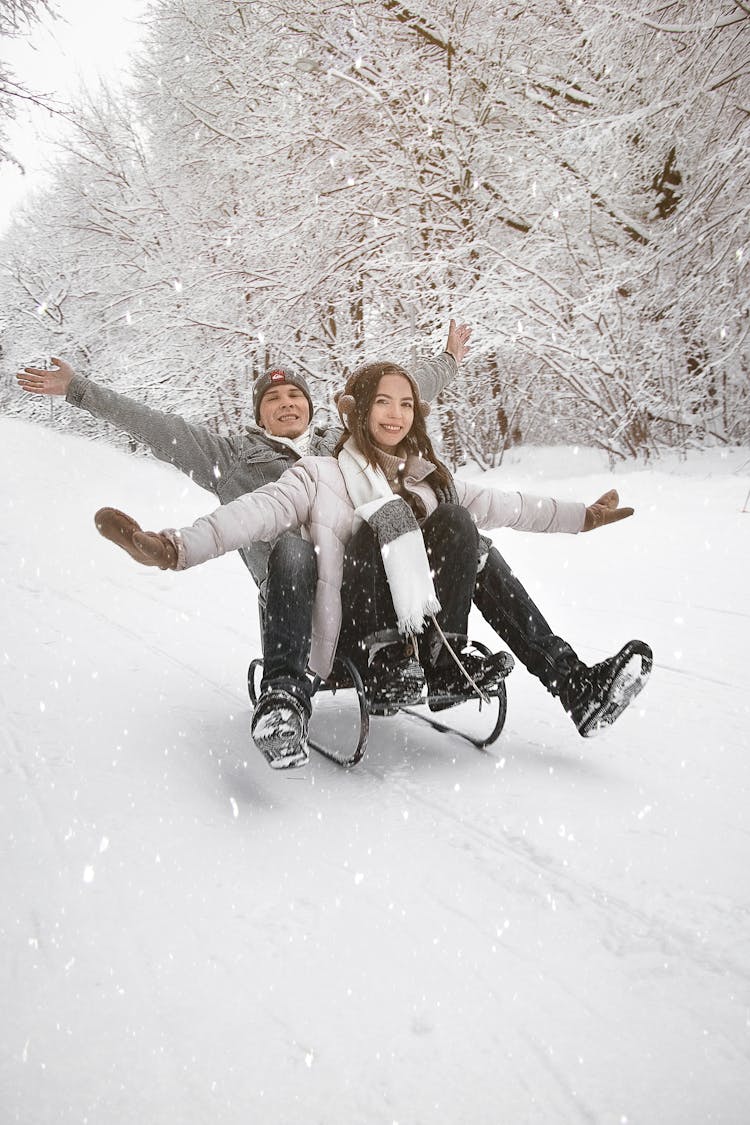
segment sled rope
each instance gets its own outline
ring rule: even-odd
[[[469,673],[454,650],[433,614],[430,617],[445,646],[446,646],[454,661],[458,666],[463,676],[472,687],[482,701],[489,704],[489,697],[479,686]]]

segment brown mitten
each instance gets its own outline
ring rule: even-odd
[[[591,505],[586,508],[585,519],[583,531],[589,531],[621,520],[634,514],[634,509],[630,507],[620,508],[617,490],[610,490]]]
[[[163,570],[177,568],[177,552],[171,540],[164,533],[143,532],[138,524],[130,517],[117,509],[109,508],[101,508],[95,515],[95,524],[100,534],[126,551],[135,561],[147,566],[156,566]]]

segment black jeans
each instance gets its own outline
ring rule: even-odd
[[[444,631],[465,634],[472,591],[475,604],[488,622],[524,665],[556,697],[561,681],[580,663],[571,645],[555,634],[535,603],[495,547],[491,549],[473,590],[476,571],[476,531],[468,513],[451,505],[441,505],[423,527],[428,553],[435,570],[435,587],[443,609],[438,618]],[[290,533],[275,542],[269,561],[264,618],[264,673],[261,688],[275,687],[290,691],[310,710],[310,685],[306,672],[311,643],[312,613],[317,577],[317,564],[313,545]],[[396,618],[378,546],[369,526],[364,523],[349,543],[345,558],[342,590],[343,620],[338,651],[351,657],[361,667],[364,663],[360,640],[369,633],[396,626]]]
[[[467,509],[451,504],[442,504],[424,521],[421,528],[433,576],[435,590],[442,607],[436,618],[444,632],[465,635],[476,577],[478,534],[474,523]],[[350,658],[361,668],[365,666],[365,654],[362,645],[363,638],[377,631],[397,627],[397,619],[377,539],[366,522],[357,531],[349,542],[345,555],[342,588],[343,619],[337,652]],[[423,664],[439,664],[452,661],[431,623],[427,628],[423,639],[418,639]]]
[[[537,677],[552,695],[559,695],[559,685],[579,663],[576,653],[566,641],[555,635],[539,609],[498,551],[492,547],[484,566],[477,576],[474,602],[486,620],[533,675]]]
[[[284,690],[295,696],[310,714],[310,682],[306,674],[310,651],[312,628],[312,614],[317,578],[317,562],[313,545],[291,532],[281,536],[274,544],[269,558],[264,611],[262,611],[264,664],[261,691],[271,688]]]

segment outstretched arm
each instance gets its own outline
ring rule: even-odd
[[[141,564],[165,569],[184,570],[258,541],[273,542],[284,532],[293,531],[310,523],[312,504],[316,488],[315,475],[309,469],[323,459],[308,458],[285,472],[279,481],[243,495],[195,521],[192,526],[179,529],[168,528],[160,532],[144,532],[134,519],[117,509],[109,508],[100,509],[95,516],[97,530]]]
[[[441,354],[420,361],[414,367],[413,374],[422,398],[426,401],[434,400],[455,378],[460,363],[469,351],[469,340],[472,330],[467,324],[456,325],[455,320],[451,319],[445,348]]]
[[[38,395],[53,395],[66,396],[68,402],[115,426],[146,445],[157,458],[174,465],[202,487],[215,492],[218,481],[230,472],[236,459],[236,453],[232,439],[214,434],[204,427],[192,425],[179,415],[155,410],[127,396],[106,388],[76,373],[70,364],[54,357],[50,370],[29,366],[18,372],[16,376],[19,386],[27,393]]]
[[[628,518],[635,513],[632,507],[619,508],[619,493],[613,489],[606,493],[591,505],[586,508],[583,531],[588,531]]]
[[[533,532],[557,532],[576,533],[592,530],[621,520],[633,515],[633,508],[620,508],[617,490],[610,490],[588,507],[580,502],[567,501],[489,488],[458,478],[455,482],[460,502],[472,512],[479,527],[490,529],[504,527]]]

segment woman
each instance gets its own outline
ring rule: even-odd
[[[431,708],[439,709],[438,696],[465,689],[491,686],[491,677],[509,672],[513,660],[505,652],[489,663],[471,654],[457,655],[451,640],[464,643],[477,572],[479,536],[470,510],[460,506],[452,476],[436,456],[424,425],[430,406],[420,401],[408,372],[387,363],[373,363],[357,370],[337,402],[346,427],[334,451],[356,514],[362,520],[345,549],[341,601],[347,609],[336,651],[359,664],[368,687],[380,702],[413,703],[420,699],[426,678]],[[387,644],[394,632],[408,639],[406,644]],[[425,617],[429,620],[421,642],[414,635],[422,632]],[[374,652],[364,669],[362,658]]]
[[[506,493],[455,480],[435,454],[424,425],[429,407],[420,401],[417,388],[407,371],[390,361],[365,365],[353,373],[337,403],[346,428],[333,457],[304,457],[276,482],[243,496],[179,531],[143,532],[132,519],[113,509],[103,509],[95,516],[98,529],[143,564],[181,571],[257,540],[273,541],[286,531],[298,529],[316,546],[318,578],[314,601],[310,669],[324,679],[329,676],[337,650],[354,658],[382,690],[394,668],[405,683],[403,697],[419,697],[425,678],[431,695],[453,690],[468,678],[479,687],[508,670],[505,653],[491,668],[458,653],[450,635],[464,638],[480,554],[477,527],[509,526],[523,531],[583,531],[588,512],[584,504]],[[264,692],[254,715],[253,738],[273,768],[296,766],[307,761],[307,714],[294,690]],[[402,639],[399,653],[381,651],[368,669],[362,642],[367,635],[394,627]],[[607,522],[632,514],[629,508],[607,516]],[[342,626],[342,597],[348,611]]]

